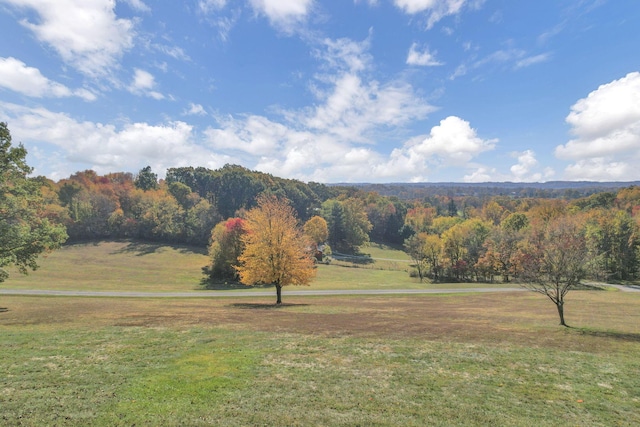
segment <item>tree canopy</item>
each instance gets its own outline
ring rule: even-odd
[[[587,273],[588,257],[587,247],[583,224],[574,217],[561,217],[535,227],[531,230],[531,236],[522,252],[522,268],[521,277],[523,286],[531,290],[545,295],[556,305],[560,320],[560,325],[567,326],[564,315],[565,298],[568,292],[577,286]]]
[[[14,148],[11,143],[11,136],[6,123],[0,121],[0,282],[8,278],[8,272],[3,268],[10,265],[16,266],[19,271],[26,274],[29,269],[35,270],[38,266],[36,261],[39,254],[58,248],[65,241],[67,236],[64,227],[52,224],[45,215],[45,202],[40,190],[41,181],[27,177],[32,170],[26,163],[26,150],[21,144]]]
[[[282,304],[281,291],[283,286],[294,285],[308,285],[315,274],[314,262],[312,258],[309,239],[305,237],[295,216],[293,209],[287,201],[273,196],[263,195],[257,198],[257,206],[246,213],[245,228],[246,232],[241,238],[244,245],[244,249],[239,259],[240,264],[237,268],[242,283],[247,285],[264,284],[274,284],[277,292],[277,304]]]

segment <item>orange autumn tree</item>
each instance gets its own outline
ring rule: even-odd
[[[293,209],[286,200],[267,195],[258,196],[257,205],[246,214],[245,223],[246,234],[242,236],[244,250],[238,259],[240,265],[236,268],[240,276],[240,280],[244,285],[267,284],[275,285],[277,293],[277,305],[282,303],[281,293],[283,286],[294,285],[308,285],[315,274],[314,264],[310,250],[310,241],[305,237],[297,220]]]

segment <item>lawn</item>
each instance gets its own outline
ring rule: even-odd
[[[7,289],[35,289],[156,292],[181,292],[202,291],[202,268],[208,261],[205,250],[201,248],[126,241],[102,241],[100,242],[68,245],[39,260],[41,268],[24,276],[13,270],[9,280],[1,284]],[[486,287],[487,284],[420,283],[418,279],[408,277],[409,263],[405,252],[375,245],[362,249],[373,258],[373,262],[365,264],[332,261],[329,265],[319,265],[317,275],[309,289],[397,289]],[[265,288],[243,288],[248,292]],[[498,287],[502,284],[491,284],[490,287]]]
[[[339,426],[508,425],[512,426],[609,425],[640,425],[640,295],[615,291],[571,291],[565,307],[569,328],[559,327],[554,305],[541,295],[521,292],[395,296],[286,296],[281,307],[273,305],[273,297],[258,297],[248,289],[246,298],[120,298],[0,296],[0,425],[14,426],[249,425],[292,426],[320,425]],[[130,242],[102,242],[67,246],[42,261],[42,269],[25,277],[14,275],[2,287],[46,289],[155,291],[202,291],[200,269],[207,261],[206,255],[197,249]],[[313,289],[393,289],[437,286],[408,278],[403,252],[372,246],[368,252],[375,261],[364,265],[344,263],[319,266]],[[439,287],[470,286],[439,283]]]
[[[640,295],[619,292],[573,291],[567,300],[567,320],[574,328],[558,327],[554,306],[543,297],[532,293],[374,297],[289,297],[281,308],[270,304],[272,298],[249,297],[237,299],[136,299],[4,296],[0,302],[0,342],[4,354],[0,362],[0,425],[43,426],[191,425],[350,426],[499,425],[522,426],[586,425],[590,426],[640,425]]]

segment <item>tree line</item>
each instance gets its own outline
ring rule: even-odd
[[[345,186],[330,186],[280,178],[234,165],[228,165],[216,170],[189,167],[168,169],[165,179],[159,180],[148,166],[137,174],[119,173],[100,175],[88,169],[56,182],[40,177],[35,179],[40,185],[44,201],[43,215],[52,223],[64,225],[71,241],[104,238],[136,238],[161,242],[206,246],[220,238],[220,225],[233,218],[240,218],[257,205],[258,196],[266,194],[287,200],[301,224],[314,217],[319,217],[326,221],[328,233],[325,243],[333,252],[353,254],[370,241],[404,248],[414,261],[416,277],[438,281],[510,281],[522,275],[523,248],[529,244],[534,234],[552,221],[568,217],[579,224],[589,256],[589,276],[599,280],[633,280],[638,277],[640,262],[640,187],[632,186],[612,192],[601,192],[572,200],[505,196],[480,197],[435,195],[411,201]]]
[[[219,239],[221,225],[233,218],[242,219],[257,203],[260,195],[270,195],[287,201],[301,225],[315,217],[322,218],[328,227],[326,241],[316,243],[335,252],[353,254],[370,241],[403,247],[413,257],[416,277],[437,280],[475,281],[512,280],[522,275],[524,247],[531,244],[534,235],[556,219],[569,217],[578,224],[589,256],[589,276],[602,280],[634,280],[638,277],[639,257],[640,186],[632,186],[612,191],[602,191],[578,198],[558,198],[522,197],[513,194],[496,196],[429,194],[419,199],[408,200],[344,185],[332,186],[277,177],[235,165],[227,165],[217,170],[189,167],[167,169],[165,179],[161,179],[147,166],[135,174],[123,172],[100,175],[89,169],[55,182],[44,177],[27,178],[30,168],[23,163],[26,152],[23,147],[11,148],[10,132],[2,123],[5,171],[16,170],[28,186],[36,187],[40,198],[34,214],[49,226],[63,226],[71,241],[107,238],[136,238],[161,242],[207,246]],[[11,191],[17,191],[7,172],[3,172],[3,185],[13,185]],[[13,203],[8,189],[4,191],[2,203],[7,206]]]

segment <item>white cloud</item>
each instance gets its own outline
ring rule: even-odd
[[[503,181],[503,179],[497,178],[495,177],[500,175],[495,168],[491,168],[484,166],[478,166],[475,170],[468,174],[464,175],[463,182],[471,183],[475,183],[494,182]]]
[[[83,89],[71,90],[66,86],[51,80],[43,76],[37,68],[27,66],[25,63],[12,57],[4,58],[0,57],[0,86],[28,96],[41,98],[46,97],[61,98],[74,96],[79,97],[88,101],[92,101],[96,99],[96,95],[87,89]]]
[[[156,84],[154,76],[150,73],[146,71],[135,68],[134,73],[133,80],[128,89],[131,93],[141,95],[145,95],[153,98],[157,100],[164,99],[164,95],[154,90]]]
[[[291,32],[295,30],[295,27],[305,21],[313,6],[314,0],[249,0],[249,3],[257,14],[266,16],[272,25],[286,32]]]
[[[532,150],[526,150],[522,152],[515,152],[511,153],[512,157],[517,159],[517,163],[511,166],[508,173],[501,172],[497,168],[480,164],[469,164],[471,171],[463,177],[463,182],[543,182],[548,180],[556,174],[553,169],[549,167],[541,169],[537,160],[535,154]]]
[[[424,12],[428,13],[427,24],[427,29],[429,29],[444,17],[461,13],[465,5],[472,3],[467,0],[394,0],[394,4],[408,14],[416,14]]]
[[[142,12],[150,12],[151,10],[152,9],[141,0],[125,0],[123,1],[129,5],[129,6],[135,10]]]
[[[169,46],[161,44],[150,44],[150,47],[177,60],[185,61],[189,61],[190,59],[189,55],[182,48],[175,46]]]
[[[456,116],[449,116],[441,121],[439,125],[432,128],[430,134],[419,142],[411,142],[401,150],[392,154],[410,158],[413,157],[421,159],[426,162],[431,162],[435,161],[449,166],[463,166],[484,151],[494,150],[497,139],[486,140],[478,137],[476,130],[472,128],[468,122]]]
[[[204,16],[207,22],[215,28],[217,29],[219,38],[224,42],[228,42],[229,35],[242,13],[242,9],[239,5],[239,2],[230,3],[234,6],[225,11],[228,5],[228,0],[200,0],[198,3],[198,9]]]
[[[360,42],[344,39],[323,41],[323,49],[315,54],[325,65],[325,72],[316,76],[317,84],[311,88],[319,101],[317,105],[304,111],[287,112],[287,117],[291,121],[303,124],[305,128],[330,134],[341,140],[352,142],[370,142],[370,131],[400,126],[413,120],[422,118],[436,109],[417,96],[412,86],[403,81],[399,80],[382,83],[368,77],[372,59],[368,52],[370,39]]]
[[[410,48],[406,61],[407,65],[430,66],[439,66],[444,64],[437,60],[434,55],[428,49],[428,48],[422,51],[418,51],[418,47],[417,43],[413,43]]]
[[[51,46],[67,64],[89,76],[95,77],[108,75],[110,71],[118,66],[118,62],[123,53],[133,46],[134,25],[131,20],[117,18],[115,14],[115,0],[2,0],[7,3],[35,12],[37,19],[31,20],[24,18],[20,23],[32,31],[39,40]]]
[[[640,179],[640,171],[637,167],[640,156],[640,72],[632,72],[622,78],[603,85],[575,103],[566,119],[567,123],[571,125],[571,133],[576,137],[567,143],[556,147],[555,153],[558,158],[576,161],[564,171],[569,179],[615,180],[624,176],[628,179]]]
[[[539,181],[543,178],[541,173],[532,173],[532,171],[538,164],[535,154],[532,150],[527,150],[520,153],[514,153],[514,155],[517,159],[518,163],[510,167],[510,171],[514,177],[513,181],[519,182],[528,181]]]
[[[524,58],[517,61],[515,67],[516,69],[529,67],[529,66],[545,62],[549,60],[551,56],[548,52],[543,54],[541,54]]]
[[[518,163],[512,166],[511,167],[511,173],[517,178],[516,181],[523,181],[523,178],[527,176],[531,170],[538,165],[538,161],[536,160],[536,156],[534,152],[530,150],[527,150],[521,153],[515,153],[514,156],[518,159]]]
[[[82,168],[90,167],[100,173],[128,170],[137,170],[146,165],[151,165],[156,172],[163,174],[168,167],[187,166],[200,166],[216,168],[233,161],[230,157],[216,154],[195,143],[195,138],[192,126],[184,122],[176,121],[154,125],[146,123],[129,123],[119,127],[109,124],[96,123],[88,121],[80,122],[63,113],[58,113],[42,108],[28,108],[0,102],[0,115],[8,118],[12,134],[16,140],[24,141],[31,154],[32,146],[44,159],[44,165],[36,165],[38,170],[47,168],[47,157],[58,158],[62,157],[66,159],[68,170],[57,170],[55,174],[44,171],[51,179],[60,179]],[[56,151],[49,153],[52,148],[42,144],[51,144]]]
[[[201,11],[206,14],[226,8],[225,7],[228,1],[224,0],[201,0],[198,2],[198,6]]]
[[[369,77],[372,59],[368,52],[370,41],[356,42],[346,39],[323,41],[315,54],[322,64],[322,72],[315,76],[315,82],[311,89],[317,100],[316,106],[298,110],[280,111],[284,119],[280,122],[262,116],[218,117],[219,126],[209,128],[205,133],[212,148],[218,151],[231,152],[244,158],[257,158],[256,168],[266,172],[305,180],[326,181],[367,181],[375,178],[396,177],[403,179],[426,171],[419,169],[424,165],[425,155],[422,163],[411,170],[401,163],[404,159],[392,159],[375,151],[371,146],[378,141],[372,136],[390,134],[395,140],[404,125],[417,119],[422,119],[435,108],[419,97],[408,83],[398,80],[381,83]]]
[[[282,145],[288,138],[290,131],[287,127],[281,124],[273,122],[266,118],[261,116],[250,116],[242,120],[234,120],[233,118],[219,119],[222,125],[221,128],[209,128],[205,132],[212,147],[217,150],[232,150],[241,151],[256,156],[265,156],[281,152]]]
[[[407,140],[405,125],[424,118],[435,109],[416,93],[415,89],[401,78],[379,82],[372,77],[373,60],[369,52],[369,39],[361,42],[341,39],[320,41],[315,54],[320,63],[319,71],[314,77],[312,91],[316,98],[315,103],[307,108],[279,111],[279,116],[245,115],[216,117],[218,123],[197,136],[192,126],[184,121],[167,121],[159,124],[131,123],[120,125],[76,121],[67,115],[43,109],[31,109],[0,103],[0,115],[9,119],[12,132],[17,139],[24,141],[29,149],[34,145],[42,156],[68,159],[74,162],[68,166],[76,170],[60,171],[56,177],[89,166],[100,173],[124,170],[136,170],[149,163],[159,174],[167,167],[187,165],[217,167],[229,162],[241,163],[258,170],[307,181],[372,181],[380,180],[411,181],[425,180],[435,169],[453,167],[468,169],[470,164],[479,154],[494,148],[495,141],[480,138],[469,123],[457,117],[448,117],[432,129],[429,135],[412,138],[405,144],[389,153],[379,152],[376,144]],[[136,68],[128,89],[137,94],[152,96],[156,89],[156,82],[152,73]],[[205,111],[200,104],[189,104],[184,115],[199,115]],[[202,146],[193,140],[203,138]]]
[[[497,50],[489,54],[478,59],[475,58],[475,53],[471,56],[472,60],[459,65],[449,78],[452,80],[465,75],[474,70],[479,70],[488,67],[492,67],[505,70],[517,70],[548,61],[551,57],[551,53],[546,53],[530,56],[526,50],[513,47],[506,48]]]
[[[189,105],[189,109],[184,111],[183,115],[190,115],[203,116],[207,115],[207,113],[202,105],[198,104],[190,103]]]

